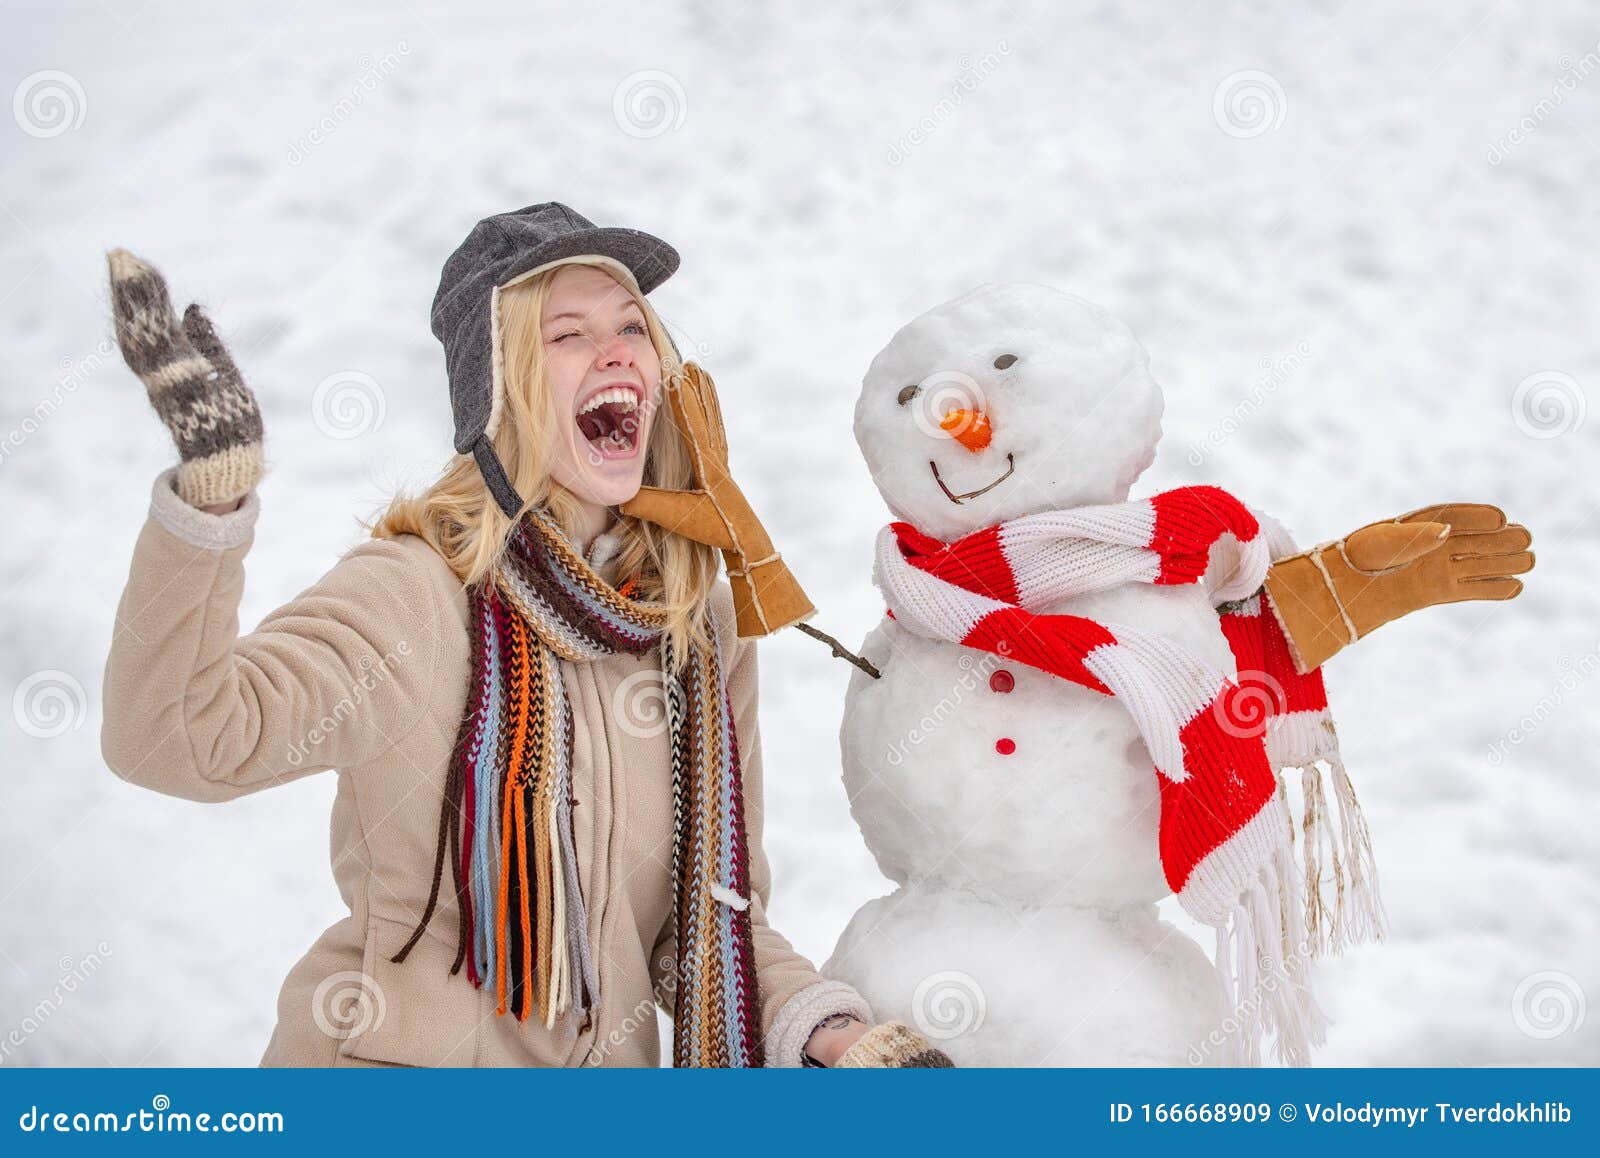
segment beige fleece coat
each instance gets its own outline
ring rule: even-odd
[[[602,1001],[590,1025],[570,1012],[550,1027],[495,1014],[496,994],[448,971],[455,957],[457,910],[448,867],[430,928],[403,963],[391,963],[424,909],[431,881],[444,780],[469,680],[467,608],[463,587],[440,556],[415,535],[360,543],[313,585],[239,636],[238,609],[260,501],[253,491],[238,511],[218,517],[188,506],[176,495],[170,469],[156,479],[149,516],[138,537],[104,678],[102,750],[107,765],[121,778],[180,798],[220,802],[332,768],[339,776],[331,832],[333,874],[350,914],[322,934],[284,981],[262,1065],[656,1066],[661,1060],[654,1007],[673,1007],[670,765],[666,729],[638,713],[638,697],[660,683],[654,654],[561,665],[574,709],[574,835]],[[735,638],[730,592],[720,581],[712,599],[734,710],[746,795],[754,935],[768,1064],[796,1066],[810,1029],[831,1013],[846,1011],[871,1022],[871,1011],[850,986],[824,979],[765,919],[771,872],[762,848],[762,780],[755,641]]]

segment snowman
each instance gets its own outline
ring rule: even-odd
[[[1043,286],[985,286],[909,322],[869,366],[855,413],[854,436],[896,522],[879,537],[874,575],[890,611],[860,648],[880,673],[852,676],[841,731],[843,773],[854,817],[894,893],[866,904],[851,920],[823,971],[858,988],[878,1016],[915,1023],[961,1065],[1186,1065],[1252,1062],[1269,1033],[1282,1059],[1300,1064],[1323,1031],[1308,973],[1306,871],[1289,861],[1292,836],[1279,770],[1337,758],[1319,703],[1297,713],[1295,673],[1266,664],[1243,675],[1230,623],[1256,638],[1276,632],[1258,594],[1269,561],[1293,550],[1281,528],[1214,488],[1187,488],[1138,504],[1128,494],[1155,455],[1164,400],[1129,329],[1095,305]],[[1313,788],[1324,813],[1340,812],[1350,875],[1370,874],[1364,829],[1340,767],[1334,808]],[[1350,935],[1376,935],[1380,913],[1371,892]],[[1180,928],[1157,910],[1175,891],[1192,920]],[[1314,722],[1291,737],[1288,716]],[[1276,710],[1271,737],[1258,723]]]

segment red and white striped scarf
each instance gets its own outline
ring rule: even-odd
[[[1246,1062],[1257,1061],[1261,1033],[1272,1030],[1282,1060],[1303,1065],[1324,1028],[1309,986],[1309,957],[1382,934],[1382,915],[1366,827],[1339,755],[1320,670],[1298,675],[1281,624],[1263,605],[1262,585],[1271,560],[1295,552],[1287,533],[1218,487],[1184,487],[1143,500],[1027,515],[944,544],[899,521],[879,532],[875,576],[893,619],[916,634],[996,653],[1119,699],[1130,713],[1154,761],[1160,792],[1159,852],[1168,883],[1191,916],[1218,929],[1217,965],[1229,981]],[[1205,578],[1214,545],[1227,536],[1231,569],[1213,585],[1212,596],[1239,675],[1231,678],[1167,637],[1079,616],[1041,612],[1061,600],[1133,582],[1182,586]],[[1304,805],[1303,874],[1294,864],[1294,831],[1279,770],[1300,767]],[[1318,763],[1329,771],[1341,818],[1335,835]],[[1332,869],[1333,897],[1323,897],[1323,858]]]

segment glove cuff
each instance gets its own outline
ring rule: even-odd
[[[744,637],[768,635],[784,627],[802,622],[815,614],[815,608],[776,551],[761,561],[739,566],[740,556],[735,552],[724,552],[725,569],[733,597],[739,636]]]
[[[920,1034],[901,1021],[891,1021],[873,1027],[849,1047],[836,1061],[833,1068],[953,1068],[952,1060]]]
[[[1354,635],[1348,615],[1336,595],[1331,580],[1312,551],[1274,562],[1265,579],[1266,600],[1282,628],[1298,671],[1306,675],[1353,641]]]
[[[263,474],[263,448],[260,440],[229,445],[213,453],[181,462],[177,469],[175,487],[178,494],[186,503],[197,508],[235,501],[254,489]]]

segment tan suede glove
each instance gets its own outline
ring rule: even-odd
[[[815,609],[784,562],[728,471],[728,446],[712,378],[698,365],[689,361],[673,381],[663,383],[673,419],[690,443],[694,458],[695,491],[676,491],[646,486],[619,508],[624,514],[649,521],[675,533],[722,550],[734,604],[739,637],[764,636],[811,616]]]
[[[1381,625],[1429,605],[1470,600],[1508,600],[1522,592],[1522,582],[1512,576],[1529,571],[1535,563],[1528,529],[1508,522],[1497,507],[1480,504],[1439,504],[1365,526],[1340,539],[1273,563],[1264,586],[1287,636],[1299,671],[1307,674],[1347,645]]]
[[[954,1068],[953,1061],[918,1032],[902,1021],[890,1021],[872,1027],[839,1056],[831,1068]]]

